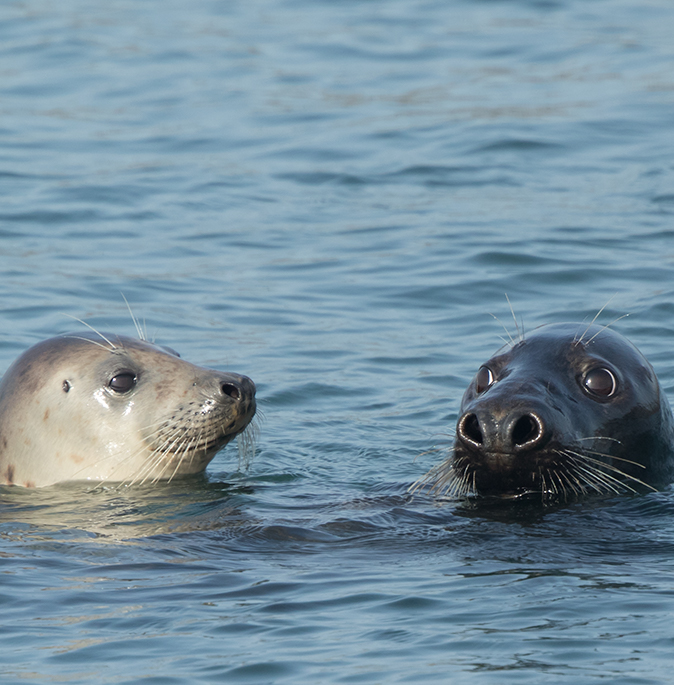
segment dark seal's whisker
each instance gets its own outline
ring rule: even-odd
[[[581,464],[586,469],[591,469],[596,477],[602,476],[618,483],[634,492],[636,492],[629,485],[611,475],[607,470],[650,489],[656,491],[658,490],[637,477],[603,461],[595,459],[583,454],[567,450],[565,453],[572,463],[578,466]],[[634,463],[627,460],[623,460],[629,463]]]
[[[618,444],[622,444],[621,441],[615,438],[607,436],[590,436],[588,437],[581,437],[575,438],[579,441],[594,441],[601,440],[610,441],[614,442]]]
[[[641,469],[646,469],[645,465],[633,460],[624,458],[598,451],[594,450],[590,450],[580,453],[574,453],[579,456],[590,459],[590,455],[599,456],[633,465]],[[600,459],[599,463],[603,463]]]

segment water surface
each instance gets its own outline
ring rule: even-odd
[[[64,314],[122,334],[135,333],[122,292],[152,337],[192,362],[247,374],[257,382],[261,413],[257,454],[248,470],[240,467],[234,444],[218,455],[205,476],[128,489],[65,484],[37,491],[0,489],[1,682],[134,683],[600,683],[639,685],[670,682],[674,608],[674,495],[671,491],[548,507],[444,504],[406,494],[411,483],[442,458],[450,441],[462,392],[479,365],[501,345],[502,328],[491,312],[513,331],[506,292],[525,331],[547,322],[589,320],[608,302],[600,320],[626,335],[647,355],[674,400],[674,231],[673,6],[664,0],[283,1],[112,2],[25,0],[0,7],[0,295],[0,371],[32,343],[81,325]]]

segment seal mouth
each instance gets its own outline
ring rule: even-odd
[[[168,455],[187,455],[195,453],[203,453],[216,452],[234,438],[245,430],[250,420],[243,421],[237,420],[232,420],[227,425],[209,428],[203,428],[199,426],[189,427],[182,430],[178,426],[168,423],[163,428],[159,435],[154,439],[153,450]]]
[[[226,444],[235,435],[224,435],[221,437],[194,443],[182,441],[174,445],[171,445],[162,450],[158,447],[164,455],[188,455],[194,453],[206,453],[218,450]]]
[[[624,470],[634,466],[643,469],[647,468],[635,461],[592,450],[560,445],[549,445],[543,450],[528,453],[525,458],[520,454],[493,452],[476,454],[457,442],[448,458],[430,470],[410,487],[409,492],[426,491],[431,495],[448,499],[461,499],[483,497],[517,500],[536,495],[544,502],[568,501],[592,494],[599,495],[613,495],[638,492],[646,490],[657,491],[654,487]]]

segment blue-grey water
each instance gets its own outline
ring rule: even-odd
[[[599,320],[626,335],[647,355],[674,400],[674,4],[669,0],[90,0],[5,0],[0,9],[0,371],[34,342],[81,326],[71,315],[104,330],[135,334],[122,292],[152,338],[200,364],[247,374],[257,382],[260,414],[256,456],[246,470],[232,444],[217,456],[204,476],[128,488],[61,485],[39,490],[0,487],[0,681],[10,683],[296,684],[493,683],[650,685],[670,682],[674,634],[674,490],[544,507],[473,507],[406,495],[410,484],[444,457],[465,385],[506,334],[490,313],[514,330],[506,293],[526,330],[547,322],[589,320],[608,302]]]

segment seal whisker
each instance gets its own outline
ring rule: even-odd
[[[594,450],[589,450],[582,455],[588,459],[592,458],[589,456],[592,455],[602,457],[632,465],[645,470],[646,466],[640,463],[623,457],[619,457]]]
[[[598,494],[607,494],[611,492],[616,494],[620,494],[621,490],[630,489],[627,487],[618,488],[601,474],[593,470],[589,470],[579,465],[574,465],[573,467],[576,472],[583,480],[586,486]]]
[[[510,300],[506,292],[505,297],[507,301],[514,321],[518,335],[518,341],[521,342],[524,338],[524,329],[523,324],[521,330],[518,324],[514,309]]]
[[[621,489],[626,489],[632,492],[636,492],[632,487],[609,474],[601,471],[595,466],[582,463],[574,463],[573,466],[579,472],[585,474],[587,485],[593,485],[598,493],[601,494],[605,491],[596,484],[598,483],[616,494],[620,493]]]
[[[78,336],[72,335],[62,336],[65,338],[84,341],[100,347],[108,352],[114,351],[104,345],[96,341],[86,338]],[[115,349],[117,348],[112,348]]]
[[[128,310],[137,333],[139,339],[143,341],[147,339],[143,336],[143,332],[136,317],[135,316],[125,295],[120,290],[120,295],[121,295],[126,305]]]
[[[516,343],[512,336],[505,325],[497,316],[490,312],[487,313],[494,318],[504,329],[509,339],[509,342],[505,340],[502,336],[498,336],[504,343],[508,345],[512,348]]]
[[[185,442],[176,460],[176,466],[168,480],[170,483],[177,473],[180,466],[192,444],[200,444],[201,432],[197,438],[193,438]],[[165,468],[161,475],[163,476],[163,474],[170,464],[170,461],[167,460]],[[190,464],[194,457],[194,451],[193,451],[190,458]]]
[[[179,467],[181,459],[180,453],[184,449],[185,444],[189,437],[183,437],[182,431],[176,428],[170,436],[156,451],[156,457],[151,470],[147,472],[141,481],[142,484],[147,481],[155,470],[159,468],[161,469],[151,482],[156,482],[162,479],[170,464],[170,455],[173,455],[177,460]]]
[[[556,469],[550,473],[556,479],[559,484],[560,489],[559,491],[564,497],[565,502],[567,498],[566,488],[562,479],[559,469]]]
[[[586,483],[580,479],[574,469],[570,468],[573,465],[567,464],[565,468],[565,473],[570,482],[573,480],[580,490],[580,494],[586,494],[587,492]]]
[[[588,437],[581,437],[576,439],[579,441],[588,441],[603,440],[615,442],[617,444],[622,445],[622,441],[618,439],[612,437],[606,436],[590,436]]]
[[[240,471],[248,471],[252,462],[255,458],[257,442],[260,434],[260,427],[255,419],[249,423],[244,431],[237,436],[238,464]]]
[[[592,326],[596,321],[604,310],[617,295],[619,293],[614,293],[609,299],[599,310],[578,339],[577,340],[575,335],[573,342],[576,344],[581,344],[584,337]]]
[[[595,463],[610,468],[615,468],[605,462],[593,458],[589,455],[593,455],[603,457],[637,466],[645,469],[645,466],[632,460],[596,451],[578,452],[567,448],[566,453]]]
[[[150,472],[157,467],[164,457],[161,453],[161,450],[164,445],[163,443],[159,448],[153,449],[148,458],[144,459],[139,469],[129,478],[119,481],[120,486],[130,486],[135,484],[142,478],[141,484],[145,482],[148,476],[142,477],[146,472]],[[114,476],[117,471],[128,463],[132,462],[142,456],[145,451],[146,447],[141,447],[136,452],[128,454],[125,458],[121,460],[114,466],[110,476],[102,480],[101,483],[115,480]],[[159,429],[146,437],[151,438],[160,433]],[[114,458],[115,455],[107,455],[106,459]],[[166,423],[163,420],[162,425]]]
[[[83,320],[79,318],[69,314],[63,312],[63,315],[72,319],[80,323],[89,329],[98,336],[110,345],[113,350],[117,349],[115,345],[104,335],[94,327]]]
[[[458,497],[470,496],[476,493],[475,482],[475,474],[469,461],[462,458],[456,460],[450,457],[431,469],[423,476],[412,484],[407,490],[411,494],[425,490],[431,495]]]
[[[656,492],[657,490],[637,477],[633,476],[610,464],[570,451],[565,451],[565,454],[574,465],[578,467],[582,466],[585,473],[592,472],[597,479],[607,479],[623,487],[628,489],[632,492],[636,492],[630,485],[610,474],[614,473],[636,483],[644,486]]]
[[[586,346],[590,344],[597,336],[605,330],[609,328],[618,321],[628,317],[630,314],[625,314],[616,318],[612,321],[604,326],[591,337],[585,344]]]
[[[170,462],[170,455],[177,456],[177,469],[181,466],[182,459],[180,456],[180,451],[185,449],[184,440],[180,436],[185,431],[179,426],[173,426],[170,433],[164,436],[162,442],[154,448],[149,458],[138,470],[129,482],[129,486],[137,483],[144,484],[157,469],[161,469],[158,474],[153,477],[151,482],[156,482],[162,479],[167,469]],[[162,421],[160,427],[147,437],[155,437],[160,435],[167,425],[166,421]],[[162,466],[162,462],[168,462]]]
[[[563,470],[558,470],[557,472],[558,478],[566,483],[565,490],[566,495],[566,487],[570,488],[574,495],[577,496],[580,494],[578,490],[575,486],[570,474],[566,468]]]
[[[436,491],[438,487],[442,487],[448,479],[456,477],[456,464],[450,457],[431,469],[424,475],[416,481],[407,489],[411,495],[420,490],[428,488],[432,491]]]

